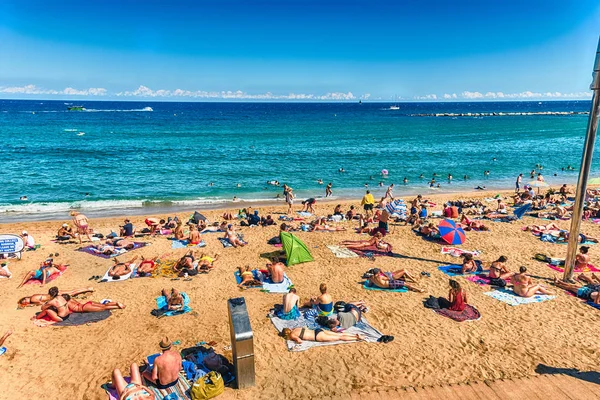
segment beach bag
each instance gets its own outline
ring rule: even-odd
[[[506,286],[506,282],[504,279],[498,278],[491,278],[490,281],[490,285],[504,288]]]
[[[223,365],[222,359],[221,359],[220,355],[216,354],[212,348],[208,350],[208,351],[204,356],[203,363],[209,370],[214,371],[218,371]]]
[[[424,302],[424,306],[427,308],[434,309],[440,309],[438,298],[434,297],[435,296],[431,296]]]
[[[224,391],[224,382],[222,376],[218,372],[212,371],[207,374],[201,377],[195,382],[190,390],[191,400],[202,400],[211,399],[223,393]]]

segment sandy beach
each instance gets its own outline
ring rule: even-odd
[[[11,329],[15,332],[4,345],[9,349],[0,359],[1,399],[48,398],[105,399],[106,395],[101,385],[108,382],[115,366],[127,371],[130,364],[158,351],[158,343],[163,336],[182,343],[176,348],[183,349],[202,341],[216,341],[215,350],[231,358],[226,299],[242,296],[246,298],[255,339],[256,387],[244,390],[227,389],[221,399],[287,398],[346,398],[352,395],[389,388],[475,381],[533,375],[539,365],[584,370],[596,369],[600,350],[596,335],[600,312],[556,287],[557,297],[550,301],[513,307],[485,295],[491,289],[457,277],[482,317],[479,321],[458,323],[424,308],[422,302],[428,295],[447,296],[449,278],[437,270],[437,266],[455,263],[460,259],[439,253],[442,245],[423,240],[403,224],[392,224],[387,239],[401,257],[378,257],[374,262],[366,258],[337,259],[326,246],[345,240],[365,239],[354,232],[357,221],[339,223],[348,231],[329,233],[296,233],[306,244],[316,261],[287,267],[287,272],[303,301],[318,294],[319,283],[326,282],[334,300],[365,300],[370,309],[367,315],[369,322],[383,333],[396,336],[390,344],[355,343],[315,348],[302,352],[289,352],[267,315],[273,304],[281,304],[281,295],[238,289],[232,276],[236,267],[248,264],[254,267],[264,266],[266,260],[259,255],[277,250],[266,242],[279,233],[278,227],[239,227],[249,244],[242,248],[223,248],[218,239],[222,234],[204,234],[206,254],[220,253],[221,258],[212,272],[196,276],[190,281],[148,278],[102,283],[88,280],[91,276],[104,274],[113,261],[76,251],[80,244],[61,245],[51,241],[60,225],[70,220],[66,214],[64,220],[2,224],[0,232],[17,234],[26,228],[42,246],[39,250],[25,253],[22,260],[8,262],[13,278],[0,281],[1,332]],[[508,256],[508,267],[514,272],[524,264],[535,279],[550,284],[549,279],[560,274],[532,258],[537,253],[564,258],[567,246],[542,242],[530,233],[520,230],[524,225],[545,222],[534,218],[526,217],[513,223],[485,222],[491,229],[487,232],[467,232],[467,240],[461,248],[482,251],[480,258],[486,266],[501,255]],[[54,284],[62,290],[92,286],[95,292],[83,297],[96,301],[107,298],[125,303],[127,309],[114,311],[109,319],[87,326],[56,328],[35,326],[30,319],[39,308],[16,309],[17,300],[23,296],[45,292]],[[422,271],[429,272],[432,277],[421,277],[419,283],[427,292],[390,293],[364,290],[359,283],[364,272],[374,266],[389,271],[405,268],[417,275]],[[189,294],[193,312],[178,317],[157,319],[150,314],[160,290],[171,286]],[[15,289],[25,273],[37,267],[49,254],[58,252],[55,262],[70,265],[64,275],[42,288],[33,284]],[[151,244],[119,258],[125,260],[134,255],[153,257],[171,253],[178,259],[187,249],[171,250],[171,241],[160,236],[144,239]],[[107,234],[122,224],[123,217],[91,219],[90,226],[97,232]],[[440,206],[449,199],[484,197],[497,193],[481,192],[460,194],[424,196]],[[276,220],[286,207],[277,205],[258,208],[261,215],[272,214]],[[600,236],[600,226],[584,220],[581,231],[592,236]],[[318,202],[316,214],[325,215],[332,213],[335,203]],[[204,213],[212,221],[219,221],[223,210],[210,210]],[[600,264],[597,246],[590,246],[592,264]],[[138,229],[144,227],[143,217],[131,217]],[[344,202],[344,210],[352,204],[359,208],[360,199]],[[569,229],[570,221],[556,221],[563,229]],[[186,218],[192,212],[178,212],[179,218]]]

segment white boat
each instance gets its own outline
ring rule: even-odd
[[[400,108],[400,107],[396,105],[393,105],[389,107],[389,110],[399,110]]]
[[[395,104],[389,107],[389,110],[400,110],[400,108],[397,103],[397,96],[395,96],[394,99]]]

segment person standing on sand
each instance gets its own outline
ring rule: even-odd
[[[333,196],[332,195],[332,182],[329,182],[327,186],[326,185],[325,197]]]
[[[285,200],[288,205],[287,215],[291,215],[293,212],[293,201],[295,197],[293,193],[293,189],[285,184],[284,183],[283,188],[284,189],[283,193],[285,197]]]
[[[370,218],[372,215],[375,202],[373,195],[371,194],[369,190],[367,190],[365,195],[364,196],[361,201],[361,205],[362,205],[365,211],[367,218]]]
[[[385,194],[384,199],[385,199],[389,198],[390,200],[394,200],[393,195],[394,184],[391,184],[388,188]]]
[[[80,244],[82,244],[82,235],[86,235],[90,242],[92,241],[89,232],[88,220],[86,216],[76,211],[71,211],[70,215],[71,215],[74,226],[76,227]]]
[[[515,186],[515,192],[518,193],[519,193],[520,189],[520,186],[522,182],[523,175],[522,173],[517,177],[516,181]]]
[[[142,373],[143,377],[150,382],[154,383],[158,389],[166,389],[177,384],[179,376],[179,372],[182,368],[182,359],[179,352],[172,350],[172,342],[166,337],[161,340],[159,344],[162,354],[155,358],[153,366],[151,369],[147,369]]]

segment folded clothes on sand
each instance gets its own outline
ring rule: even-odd
[[[499,289],[489,292],[485,292],[484,294],[497,300],[501,301],[510,305],[515,306],[525,304],[537,303],[546,301],[554,299],[557,296],[549,295],[535,295],[531,297],[527,298],[516,295],[512,290],[504,289]]]
[[[299,327],[306,327],[312,330],[319,328],[327,330],[316,323],[316,319],[318,312],[314,309],[303,309],[300,310],[301,316],[293,320],[284,320],[275,316],[276,312],[269,313],[269,316],[273,324],[280,333],[285,328],[293,329]],[[375,344],[382,335],[379,331],[370,325],[363,314],[362,321],[350,328],[345,330],[344,333],[353,334],[358,334],[363,335],[366,341]],[[354,342],[337,341],[333,342],[317,342],[304,340],[300,345],[292,341],[288,340],[286,343],[288,350],[296,352],[305,351],[313,347],[336,345]]]
[[[464,254],[470,254],[474,256],[475,257],[480,256],[481,252],[477,250],[471,251],[466,250],[454,247],[442,247],[441,250],[441,254],[448,254],[455,257],[459,257],[463,255]]]

